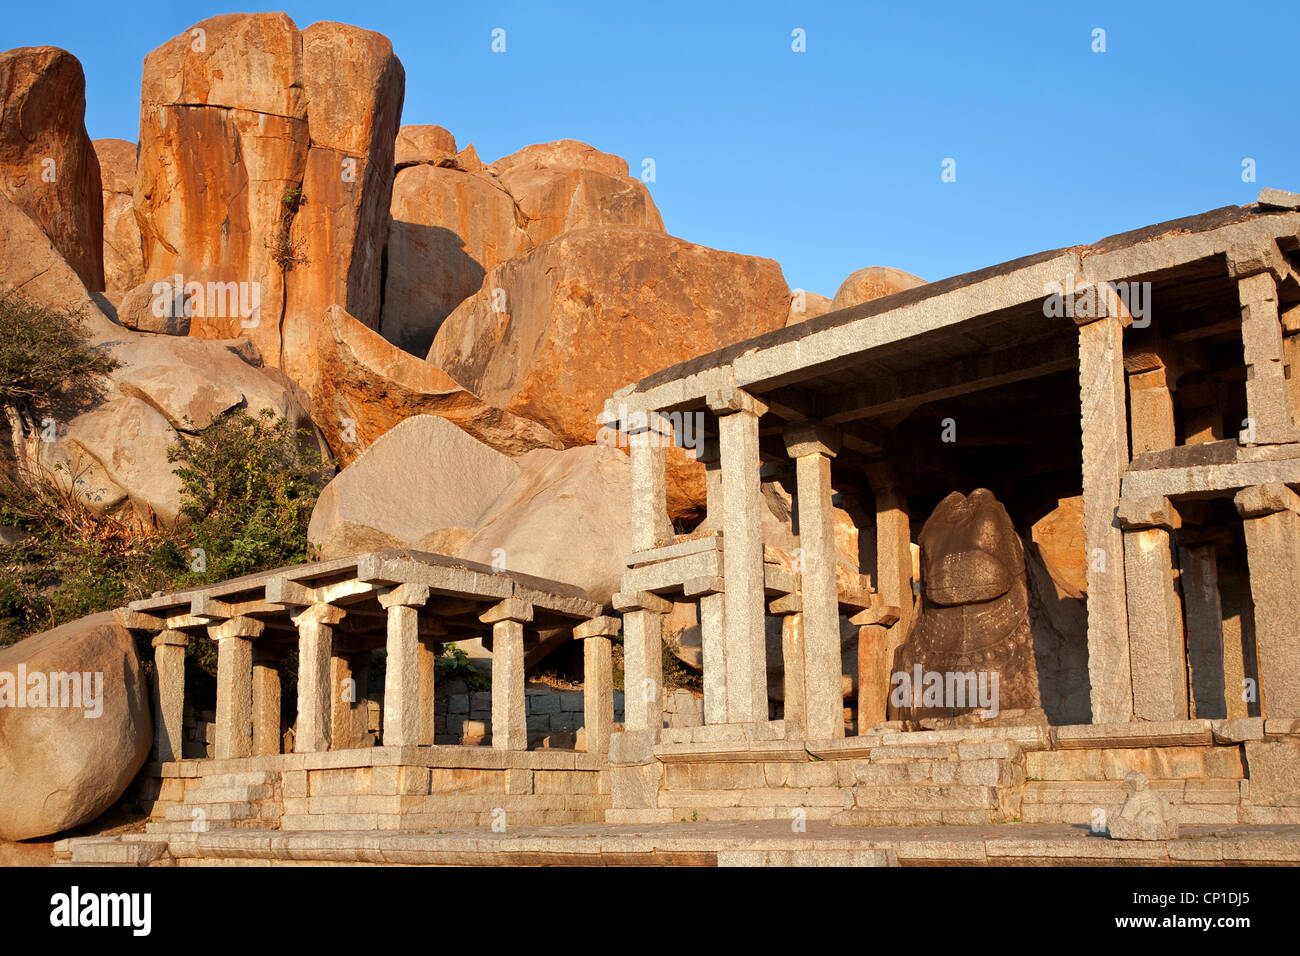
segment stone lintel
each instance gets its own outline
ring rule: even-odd
[[[333,626],[341,623],[346,615],[344,609],[328,604],[313,604],[290,614],[290,619],[296,627],[315,625],[328,625]]]
[[[266,585],[265,597],[268,603],[305,607],[318,603],[314,590],[283,577],[277,577],[269,580]]]
[[[1167,498],[1158,496],[1139,498],[1121,498],[1117,511],[1117,518],[1123,530],[1137,530],[1153,528],[1160,528],[1167,531],[1174,531],[1181,527],[1181,517],[1171,501]]]
[[[205,593],[200,592],[192,597],[190,612],[192,616],[218,620],[226,620],[239,616],[236,608],[228,603],[212,597]]]
[[[851,624],[861,627],[875,625],[886,627],[890,627],[901,618],[901,609],[894,605],[878,605],[866,609],[849,618]]]
[[[612,602],[614,609],[622,613],[644,610],[662,614],[668,613],[672,608],[672,602],[646,591],[634,591],[630,592],[618,592],[613,595]]]
[[[725,592],[725,578],[716,576],[701,576],[688,579],[683,584],[683,592],[686,597],[697,597],[712,594],[720,594]]]
[[[1078,328],[1107,318],[1116,318],[1124,329],[1130,327],[1134,319],[1110,281],[1093,279],[1078,275],[1068,278],[1062,288],[1062,296],[1070,295],[1073,299],[1070,317]]]
[[[184,646],[188,644],[188,636],[185,632],[174,629],[165,629],[154,635],[151,641],[151,646],[155,648],[162,646]]]
[[[1300,193],[1286,191],[1273,188],[1265,187],[1260,190],[1257,201],[1260,206],[1268,208],[1300,210]]]
[[[839,452],[843,439],[842,432],[838,427],[818,421],[802,421],[786,426],[783,435],[788,455],[796,459],[809,455],[818,454],[834,458]]]
[[[604,637],[609,638],[617,635],[622,627],[621,619],[610,616],[599,616],[583,622],[574,627],[573,636],[575,640],[584,640],[595,637]]]
[[[759,416],[766,413],[767,405],[745,390],[734,386],[727,386],[711,389],[706,393],[705,400],[708,408],[717,415],[722,416],[740,412],[747,412]]]
[[[1239,514],[1244,518],[1253,518],[1288,510],[1300,513],[1300,497],[1286,485],[1279,482],[1271,482],[1266,484],[1248,487],[1236,493],[1233,500]]]
[[[802,595],[798,593],[789,593],[769,602],[769,610],[772,615],[783,616],[802,613]]]
[[[479,616],[480,623],[489,624],[494,624],[505,621],[511,621],[519,623],[529,623],[533,621],[534,615],[534,610],[531,604],[517,598],[507,598]]]
[[[234,637],[249,639],[260,637],[264,630],[266,624],[258,619],[247,617],[233,617],[221,623],[208,627],[208,634],[211,639],[219,641],[225,639]]]
[[[386,609],[393,607],[422,607],[428,602],[430,595],[430,588],[426,585],[407,583],[391,588],[381,588],[378,597],[379,604]]]
[[[1265,289],[1272,289],[1275,281],[1285,278],[1291,271],[1275,240],[1265,240],[1257,243],[1228,246],[1226,254],[1229,275],[1243,283],[1250,282],[1251,291],[1263,294]]]
[[[124,627],[130,629],[159,631],[167,629],[168,625],[167,618],[159,615],[136,611],[126,607],[116,608],[114,614],[119,624]]]
[[[644,412],[632,412],[631,417],[633,421],[621,422],[623,432],[629,437],[629,441],[635,440],[637,444],[655,443],[649,436],[672,439],[673,433],[671,422],[657,411]]]

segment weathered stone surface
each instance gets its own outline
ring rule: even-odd
[[[69,706],[15,707],[12,699],[0,707],[0,790],[0,839],[20,840],[54,833],[92,820],[119,798],[148,755],[152,734],[147,693],[133,640],[108,612],[75,621],[0,651],[0,675],[12,675],[10,689],[15,692],[19,665],[25,666],[30,696],[32,674],[77,674],[79,690],[89,673],[95,706]],[[3,691],[9,678],[0,676],[0,695]],[[60,699],[66,685],[60,684]]]
[[[116,313],[119,322],[126,328],[143,332],[180,336],[189,335],[190,321],[186,313],[187,303],[192,310],[194,297],[186,294],[184,289],[178,297],[171,283],[146,281],[132,287],[118,301]]]
[[[530,146],[485,167],[469,147],[456,157],[438,151],[456,147],[448,132],[438,127],[408,127],[412,132],[399,137],[409,165],[413,156],[429,156],[417,168],[401,169],[394,184],[388,272],[382,330],[386,338],[415,354],[426,355],[443,320],[464,300],[479,290],[487,273],[500,264],[566,232],[606,225],[642,226],[662,231],[662,220],[642,181],[629,177],[626,161],[572,140]]]
[[[1128,796],[1122,808],[1108,816],[1108,830],[1110,838],[1120,840],[1167,840],[1178,839],[1178,826],[1168,801],[1151,788],[1145,775],[1135,771],[1125,776],[1124,785]]]
[[[615,449],[592,446],[561,451],[537,450],[514,460],[520,475],[456,554],[489,565],[499,557],[507,569],[576,585],[606,605],[618,587],[631,537],[627,508],[629,485],[627,457]]]
[[[396,424],[414,415],[435,415],[450,421],[477,440],[502,453],[513,457],[538,448],[562,448],[562,442],[542,425],[487,404],[431,364],[405,352],[353,318],[340,305],[330,308],[319,326],[314,374],[306,386],[311,393],[314,416],[337,458],[346,466]]]
[[[271,363],[299,382],[310,377],[316,329],[326,308],[338,301],[371,328],[378,325],[380,262],[386,234],[393,165],[392,154],[405,81],[386,37],[333,22],[316,24],[301,32],[285,14],[232,14],[207,19],[195,26],[204,39],[199,50],[191,29],[148,54],[144,70],[136,215],[142,227],[147,279],[183,276],[184,281],[251,283],[259,290],[253,316],[238,310],[206,310],[192,317],[190,335],[221,339],[246,333]]]
[[[844,280],[834,296],[829,311],[834,311],[863,303],[902,291],[926,284],[924,279],[895,268],[871,266],[861,269],[853,273]]]
[[[543,423],[569,444],[588,444],[599,432],[598,416],[606,398],[624,385],[663,367],[784,325],[790,294],[776,262],[712,250],[649,229],[600,228],[565,235],[492,270],[479,292],[458,307],[442,326],[428,358],[489,403]],[[493,310],[493,289],[504,289],[504,311]]]
[[[1272,741],[1246,740],[1245,751],[1249,782],[1250,803],[1265,806],[1300,806],[1300,742],[1295,739]]]
[[[473,528],[519,475],[519,468],[512,460],[470,437],[450,422],[433,416],[421,415],[407,419],[391,430],[330,482],[322,492],[309,524],[308,539],[320,547],[323,558],[394,548],[440,551],[446,540],[437,533],[446,528]]]
[[[1057,507],[1036,521],[1031,528],[1031,542],[1036,546],[1040,559],[1053,570],[1054,574],[1076,592],[1087,593],[1086,554],[1083,517],[1083,501],[1081,496],[1060,499]]]
[[[143,251],[139,227],[134,218],[133,197],[135,180],[136,144],[121,139],[100,139],[93,142],[100,167],[103,202],[103,256],[105,289],[128,290],[138,285],[144,276]]]
[[[447,158],[455,156],[458,151],[455,139],[452,133],[441,126],[433,125],[407,125],[400,128],[396,136],[394,160],[395,167],[399,170],[407,166],[426,163],[435,165]]]
[[[826,313],[831,311],[832,299],[823,295],[803,290],[793,290],[787,319],[785,325],[789,326]]]
[[[95,292],[104,288],[103,245],[103,204],[99,163],[84,126],[85,102],[85,79],[81,64],[72,54],[58,48],[45,46],[19,48],[0,54],[0,191],[33,219],[87,288]]]

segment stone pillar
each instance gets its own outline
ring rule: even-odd
[[[850,618],[850,622],[859,627],[858,661],[859,687],[857,733],[861,736],[867,729],[887,721],[888,694],[891,684],[892,652],[887,648],[889,629],[899,621],[900,609],[896,606],[876,604]]]
[[[281,677],[278,657],[260,648],[255,648],[253,664],[253,754],[258,755],[279,755],[282,749],[281,724]]]
[[[766,722],[768,708],[765,643],[763,547],[761,529],[761,492],[759,442],[759,420],[767,407],[739,389],[709,394],[708,405],[719,417],[719,437],[722,465],[722,498],[723,564],[725,585],[727,710],[728,723]]]
[[[531,604],[509,597],[479,617],[480,622],[493,625],[492,644],[492,681],[491,696],[492,718],[492,745],[494,749],[520,751],[527,750],[527,738],[523,624],[533,621],[533,609]]]
[[[335,640],[330,660],[330,750],[356,749],[370,744],[369,729],[368,672],[372,657],[370,651],[344,651]]]
[[[236,617],[208,628],[209,636],[218,643],[217,699],[214,756],[218,759],[240,758],[250,756],[252,749],[252,639],[261,635],[264,625],[262,621],[246,617]]]
[[[1174,584],[1170,533],[1180,526],[1179,516],[1167,498],[1122,499],[1116,514],[1123,530],[1125,579],[1127,591],[1129,654],[1131,664],[1133,717],[1140,720],[1163,721],[1188,719],[1186,659],[1181,608]]]
[[[898,609],[898,617],[879,637],[879,646],[868,649],[868,660],[863,660],[864,649],[859,646],[859,727],[871,726],[863,721],[863,701],[867,698],[867,715],[883,714],[890,688],[890,672],[895,651],[904,642],[913,618],[915,602],[909,509],[906,495],[898,477],[887,464],[867,466],[866,473],[875,495],[876,533],[876,587],[882,603]]]
[[[727,723],[727,692],[725,590],[710,590],[699,595],[698,610],[701,634],[703,698],[703,720],[705,724]],[[706,525],[713,530],[721,530],[723,518],[721,456],[719,443],[716,437],[706,435],[701,442],[698,457],[705,467],[706,509]]]
[[[418,743],[423,746],[432,746],[435,741],[435,717],[436,661],[442,651],[442,645],[438,640],[438,635],[431,635],[420,636],[417,662],[419,693]]]
[[[608,754],[614,719],[612,676],[611,640],[618,632],[622,623],[615,617],[600,616],[584,622],[574,628],[574,639],[583,642],[584,654],[584,723],[587,753]]]
[[[1079,336],[1084,530],[1087,555],[1087,635],[1092,717],[1094,723],[1128,722],[1133,716],[1122,533],[1115,516],[1120,500],[1121,478],[1129,462],[1122,339],[1124,321],[1114,315],[1079,326]]]
[[[838,452],[841,438],[838,430],[808,421],[787,427],[785,437],[787,451],[796,462],[796,483],[800,549],[802,553],[801,589],[803,622],[806,732],[810,738],[820,739],[844,736],[842,663],[832,504],[831,460]]]
[[[331,667],[333,638],[333,627],[342,621],[344,614],[342,609],[326,604],[315,604],[293,613],[290,617],[299,632],[299,662],[297,692],[297,717],[294,752],[316,752],[328,750],[331,742],[331,722],[333,691]]]
[[[1248,434],[1250,429],[1243,429],[1242,443],[1265,444],[1293,441],[1300,437],[1292,421],[1283,355],[1282,326],[1279,318],[1276,282],[1271,273],[1263,272],[1238,280],[1238,293],[1241,306],[1244,359],[1247,373],[1246,384],[1247,412],[1253,427],[1253,437]]]
[[[1224,641],[1221,597],[1219,593],[1216,545],[1210,541],[1179,545],[1179,565],[1186,624],[1188,666],[1190,671],[1192,717],[1216,719],[1247,716],[1243,705],[1238,713],[1230,713],[1234,696],[1239,704],[1242,674],[1236,674],[1234,684],[1228,684],[1226,668],[1229,662],[1229,649]],[[1237,670],[1242,666],[1239,646],[1236,655]]]
[[[802,612],[803,600],[799,593],[783,595],[772,602],[769,608],[772,614],[780,617],[782,626],[783,686],[783,715],[786,739],[794,739],[809,736],[808,731],[806,677],[806,651],[804,617]]]
[[[154,759],[160,762],[169,762],[183,759],[184,665],[188,637],[183,631],[167,629],[156,634],[151,641],[154,651],[155,679],[153,703],[154,715]]]
[[[701,632],[703,700],[703,719],[705,724],[727,723],[726,635],[725,596],[724,592],[709,592],[701,595],[699,599],[699,615]]]
[[[382,742],[384,746],[415,746],[420,742],[420,692],[418,610],[429,600],[429,587],[421,585],[405,584],[380,593],[378,601],[387,610],[387,655],[384,700]]]
[[[667,510],[666,495],[665,447],[673,442],[671,427],[657,413],[651,412],[646,427],[628,429],[630,472],[632,533],[632,548],[639,551],[653,548],[672,536],[672,527]]]
[[[1234,502],[1243,519],[1250,576],[1250,590],[1254,608],[1254,629],[1262,715],[1269,718],[1300,718],[1300,613],[1300,497],[1283,483],[1270,483],[1243,489],[1235,495]]]
[[[670,602],[647,592],[619,593],[613,596],[613,607],[623,614],[624,654],[624,726],[626,731],[647,731],[653,739],[657,739],[663,724],[662,653],[662,619],[673,608]]]
[[[1164,366],[1128,375],[1130,417],[1132,441],[1131,455],[1135,458],[1142,453],[1173,448],[1176,444],[1174,406]]]

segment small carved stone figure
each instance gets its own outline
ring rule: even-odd
[[[1164,798],[1150,788],[1148,779],[1141,772],[1133,771],[1125,777],[1124,784],[1128,796],[1122,808],[1109,820],[1109,835],[1111,839],[1130,840],[1160,840],[1177,839],[1179,825],[1173,818],[1172,808]]]

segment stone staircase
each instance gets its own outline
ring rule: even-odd
[[[1021,787],[1025,781],[1025,754],[1015,739],[983,742],[952,741],[921,744],[887,744],[871,748],[865,761],[855,763],[852,770],[857,783],[845,792],[845,809],[831,820],[836,825],[875,826],[946,825],[975,825],[1011,822],[1019,817]]]
[[[207,832],[222,829],[277,829],[282,812],[279,773],[262,771],[241,771],[208,775],[198,779],[197,785],[186,787],[181,801],[157,802],[146,826],[147,834],[172,835]]]

